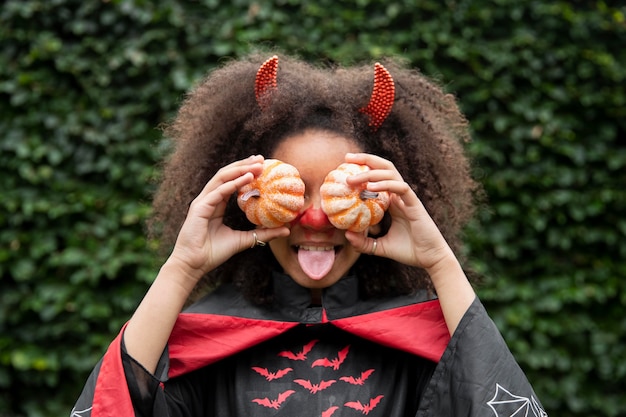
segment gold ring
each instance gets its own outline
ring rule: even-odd
[[[370,254],[371,255],[373,256],[375,253],[377,246],[377,241],[378,240],[374,239],[372,250]]]
[[[256,232],[254,230],[253,233],[254,241],[250,248],[254,248],[256,246],[265,246],[266,244],[266,242],[259,240]]]

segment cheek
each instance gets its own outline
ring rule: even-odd
[[[282,254],[282,256],[292,249],[287,238],[276,238],[269,242],[270,249],[276,258],[279,258]]]
[[[282,268],[285,272],[289,272],[290,266],[292,263],[294,258],[293,249],[290,245],[286,239],[278,238],[280,239],[275,239],[269,242],[269,246],[272,253],[276,261]]]
[[[296,225],[300,223],[300,220],[304,213],[305,212],[303,212],[299,214],[295,219],[288,223],[288,227],[291,229],[292,228]]]

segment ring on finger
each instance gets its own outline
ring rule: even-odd
[[[370,253],[371,256],[372,254],[372,257],[375,253],[377,248],[377,239],[374,239],[372,249]]]
[[[265,246],[266,244],[266,242],[259,240],[256,232],[254,230],[253,232],[253,236],[254,240],[253,243],[250,248],[254,248],[256,246]]]

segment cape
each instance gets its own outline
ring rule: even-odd
[[[506,416],[521,415],[538,417],[547,415],[528,381],[478,299],[470,306],[451,339],[438,301],[425,293],[379,299],[360,300],[356,288],[356,277],[346,277],[324,292],[321,306],[310,308],[308,292],[293,291],[295,283],[288,277],[276,276],[274,284],[277,302],[269,307],[256,306],[247,301],[231,286],[224,286],[180,314],[154,377],[162,381],[191,373],[285,334],[296,327],[303,325],[326,324],[373,343],[435,362],[434,371],[423,391],[416,416],[422,417],[449,416]],[[100,417],[136,416],[123,363],[123,328],[90,376],[72,412],[71,417],[87,416]],[[368,414],[372,409],[360,407],[362,414]]]

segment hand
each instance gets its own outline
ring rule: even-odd
[[[370,154],[360,153],[346,155],[346,162],[361,164],[369,166],[371,170],[348,178],[347,182],[354,185],[368,182],[367,189],[374,192],[386,191],[390,193],[391,200],[389,211],[392,221],[389,231],[385,236],[378,238],[375,252],[376,256],[384,256],[404,264],[421,267],[427,270],[431,270],[454,255],[448,244],[421,202],[415,193],[403,179],[391,161]],[[361,233],[347,232],[346,236],[353,246],[363,253],[372,253],[374,240]]]
[[[186,276],[192,280],[192,286],[207,272],[215,268],[237,253],[251,247],[254,241],[253,231],[237,231],[223,224],[223,217],[227,202],[233,193],[262,173],[264,157],[257,155],[230,164],[219,170],[190,205],[188,213],[177,238],[175,246],[167,264],[174,264],[184,272]],[[259,240],[268,241],[276,237],[289,235],[289,230],[285,227],[271,229],[259,229],[255,231]]]

